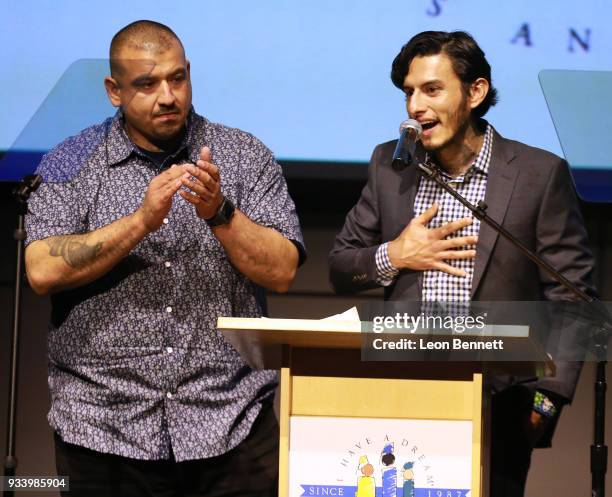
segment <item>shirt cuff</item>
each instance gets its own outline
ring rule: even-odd
[[[388,242],[387,242],[380,245],[375,254],[376,276],[376,283],[382,286],[387,286],[391,285],[398,274],[399,270],[393,266],[389,258],[388,251]]]

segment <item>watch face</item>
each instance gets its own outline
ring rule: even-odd
[[[213,227],[229,223],[234,214],[235,208],[231,201],[225,198],[221,205],[219,210],[215,216],[206,222],[212,227]]]
[[[235,208],[232,203],[228,199],[224,199],[224,201],[221,207],[220,211],[220,215],[222,216],[225,223],[228,223],[231,219],[234,213]]]

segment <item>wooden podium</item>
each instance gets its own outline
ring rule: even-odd
[[[438,362],[411,362],[361,361],[362,323],[358,321],[312,320],[221,317],[218,321],[218,328],[236,348],[250,365],[257,368],[280,369],[280,416],[279,497],[289,497],[290,426],[292,417],[311,416],[325,417],[433,420],[461,420],[471,422],[471,497],[484,497],[488,495],[488,461],[489,391],[487,379],[493,371],[528,376],[540,376],[554,374],[554,365],[542,350],[527,337],[509,339],[514,348],[531,348],[531,358],[535,353],[540,360],[526,363]]]

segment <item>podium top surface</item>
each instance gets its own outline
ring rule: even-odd
[[[218,322],[218,327],[221,332],[230,339],[236,335],[245,336],[267,345],[280,345],[285,344],[298,347],[319,348],[336,348],[357,349],[361,347],[361,322],[353,320],[338,320],[326,319],[320,320],[298,319],[239,318],[235,317],[219,317]]]
[[[327,319],[316,320],[306,319],[286,319],[219,317],[218,322],[218,328],[225,336],[240,335],[258,339],[263,344],[285,344],[299,347],[326,348],[334,347],[349,348],[358,348],[362,345],[363,332],[372,333],[372,323],[353,320]],[[426,336],[430,338],[435,335],[446,338],[450,336],[465,337],[496,337],[510,339],[529,340],[529,327],[518,325],[488,325],[476,334],[468,332],[457,334],[449,332],[434,333],[430,330],[417,330],[409,335],[416,337]]]

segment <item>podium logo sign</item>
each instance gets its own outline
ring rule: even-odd
[[[469,497],[471,482],[472,425],[470,421],[420,420],[292,416],[290,425],[289,497]]]

